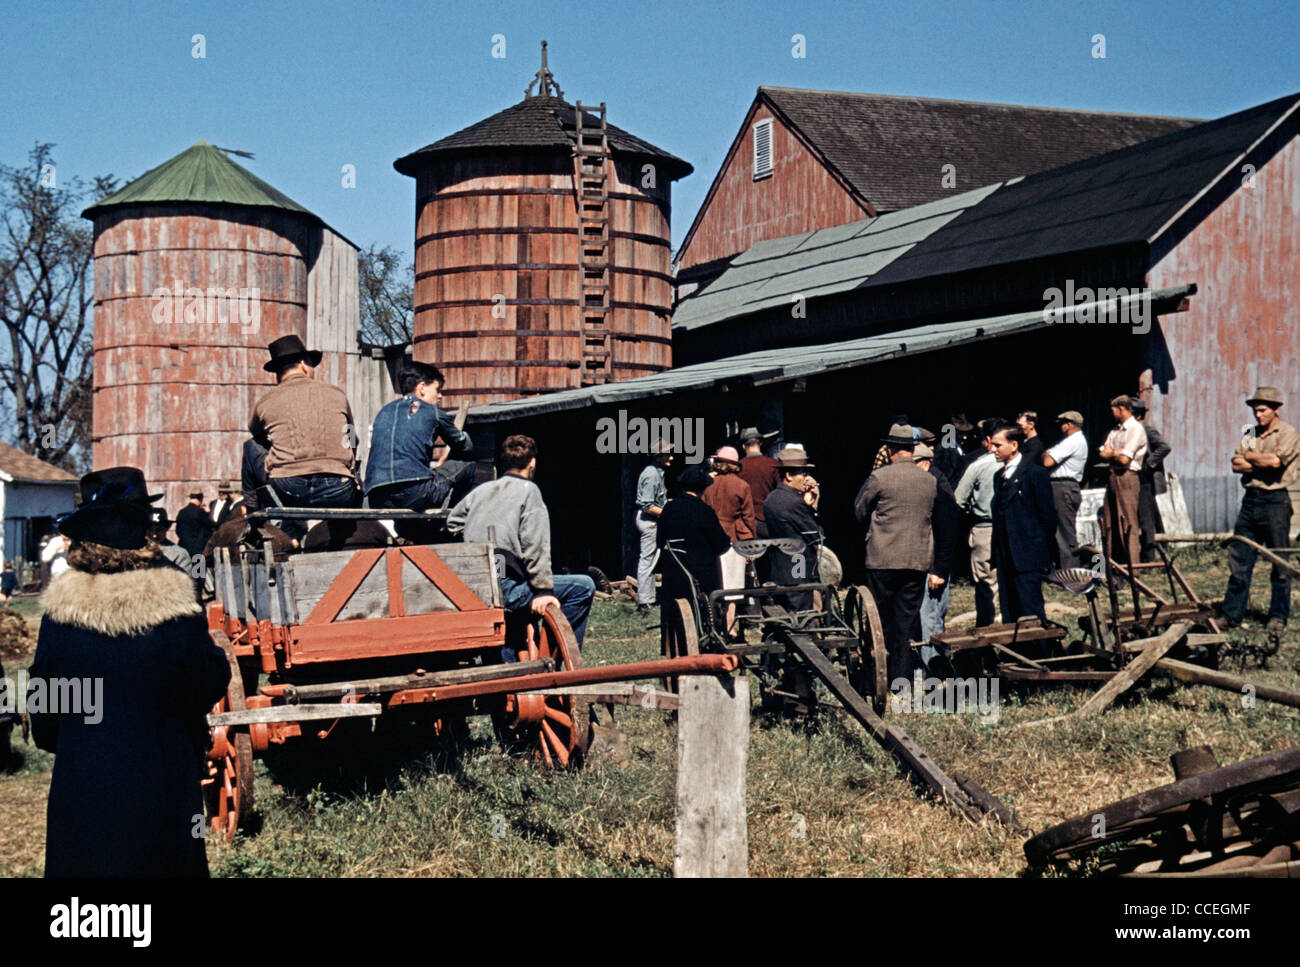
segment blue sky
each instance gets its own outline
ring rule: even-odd
[[[21,164],[35,140],[55,142],[60,178],[111,173],[126,181],[201,139],[257,154],[246,166],[360,244],[383,243],[411,254],[414,182],[392,170],[393,159],[517,102],[538,65],[540,39],[549,40],[551,68],[569,100],[607,101],[612,122],[692,162],[697,171],[674,189],[673,236],[680,242],[760,83],[1214,118],[1300,89],[1300,2],[1238,2],[902,2],[608,2],[134,3],[46,3],[6,0],[0,8],[0,162]],[[342,188],[340,168],[356,165],[356,189]],[[1092,36],[1106,36],[1106,59],[1092,57]],[[506,58],[492,58],[493,35],[506,36]],[[793,34],[806,37],[806,57],[791,57]],[[204,35],[205,58],[192,57],[194,34]]]

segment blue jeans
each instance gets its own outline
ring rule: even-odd
[[[429,478],[378,487],[368,493],[370,506],[374,508],[404,508],[420,511],[443,507],[444,503],[454,504],[472,488],[477,468],[475,463],[447,459],[442,466],[433,469]]]
[[[316,507],[327,508],[348,508],[360,506],[360,492],[354,479],[331,474],[312,474],[293,477],[274,478],[270,481],[285,507],[306,508]],[[300,539],[307,533],[306,521],[285,520],[283,530],[292,537]]]
[[[553,578],[554,588],[551,593],[559,600],[561,610],[573,630],[579,649],[583,643],[588,618],[594,597],[595,587],[593,580],[586,575],[555,574]],[[535,595],[531,587],[508,576],[502,575],[501,582],[503,597],[503,607],[508,611],[522,611],[528,609]],[[502,648],[502,654],[506,661],[514,661],[516,657],[512,653],[507,657],[508,648]]]
[[[920,609],[920,619],[923,639],[928,642],[931,636],[944,633],[945,629],[946,614],[948,609],[951,583],[951,578],[945,582],[940,592],[937,594],[929,589],[927,576],[927,582]],[[920,658],[927,667],[932,659],[939,653],[935,647],[925,644],[920,649]]]

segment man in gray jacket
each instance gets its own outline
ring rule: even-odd
[[[910,643],[922,637],[920,611],[934,557],[933,515],[939,495],[935,478],[912,460],[915,441],[911,425],[895,424],[883,440],[890,462],[871,473],[857,495],[854,506],[856,519],[868,523],[866,542],[867,585],[880,611],[888,656],[888,674],[891,683],[901,678],[910,682],[913,669],[920,666]]]
[[[503,605],[508,612],[529,609],[540,616],[552,603],[560,607],[573,630],[580,648],[596,588],[588,575],[553,575],[551,571],[549,514],[534,479],[537,451],[535,440],[522,434],[506,437],[497,455],[498,479],[472,489],[450,512],[446,526],[451,533],[462,533],[464,541],[489,542],[494,535],[499,563],[504,561],[501,577]]]

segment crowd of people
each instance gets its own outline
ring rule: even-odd
[[[271,541],[276,553],[427,538],[419,528],[394,538],[375,521],[328,522],[309,531],[290,518],[281,529],[249,522],[249,511],[276,505],[305,508],[444,508],[447,533],[496,544],[504,608],[520,614],[560,607],[581,646],[595,590],[591,577],[552,572],[549,513],[535,481],[538,447],[530,436],[509,435],[497,450],[497,479],[476,485],[471,441],[459,421],[440,408],[444,376],[430,364],[406,363],[399,375],[400,395],[375,416],[365,476],[358,476],[350,405],[342,391],[313,378],[321,356],[292,335],[272,342],[267,366],[278,382],[255,405],[242,455],[242,481],[227,481],[209,505],[198,490],[176,516],[177,546],[165,537],[172,523],[136,467],[107,468],[81,478],[79,508],[59,519],[57,555],[65,569],[48,589],[31,680],[95,678],[105,681],[103,724],[63,711],[31,711],[32,735],[39,746],[57,754],[49,801],[46,874],[76,876],[205,874],[198,772],[207,738],[204,714],[224,694],[231,671],[224,653],[212,643],[192,582],[194,562],[220,546]],[[1068,409],[1055,417],[1060,437],[1047,447],[1032,411],[975,425],[955,416],[941,439],[900,415],[894,419],[851,506],[866,531],[865,578],[883,618],[891,678],[907,677],[928,655],[911,647],[944,630],[958,542],[966,532],[978,624],[994,622],[996,601],[1003,621],[1045,616],[1042,583],[1049,569],[1082,564],[1075,525],[1083,479],[1093,459],[1080,412]],[[814,608],[824,542],[816,468],[804,446],[790,443],[768,456],[759,429],[752,427],[677,478],[678,496],[669,500],[670,447],[659,446],[637,481],[634,512],[641,545],[637,584],[640,610],[698,592],[724,591],[726,633],[740,637],[734,615],[751,580],[780,585],[791,610]],[[1114,425],[1094,452],[1107,473],[1103,551],[1120,563],[1151,560],[1161,524],[1155,504],[1169,447],[1146,421],[1142,401],[1121,395],[1110,402]],[[1275,388],[1262,386],[1248,401],[1257,423],[1243,435],[1230,464],[1246,488],[1236,531],[1273,548],[1288,545],[1290,504],[1286,490],[1300,472],[1300,434],[1277,415],[1283,401]],[[1223,615],[1231,626],[1244,618],[1255,553],[1234,544]],[[1289,616],[1290,579],[1274,567],[1269,629],[1280,630]],[[751,569],[732,545],[752,539],[788,538]],[[119,790],[86,808],[86,790]]]
[[[1166,491],[1164,464],[1172,448],[1146,418],[1148,408],[1140,398],[1120,395],[1109,402],[1113,423],[1094,450],[1090,448],[1081,412],[1069,409],[1055,416],[1056,434],[1048,447],[1036,411],[1021,411],[1014,421],[994,417],[973,425],[959,414],[945,427],[943,440],[899,414],[884,437],[853,503],[854,517],[865,526],[865,581],[880,611],[888,653],[890,678],[907,677],[937,654],[926,642],[944,631],[957,545],[965,534],[978,626],[1033,617],[1047,621],[1042,584],[1052,570],[1101,566],[1103,552],[1120,571],[1161,559],[1156,537],[1163,529],[1156,497]],[[803,554],[769,548],[766,579],[779,586],[818,583],[819,550],[825,537],[818,514],[820,492],[807,451],[795,443],[765,457],[756,427],[739,435],[744,457],[730,444],[717,450],[708,464],[688,468],[679,476],[680,497],[669,501],[666,473],[675,456],[662,446],[638,477],[635,521],[642,538],[637,580],[639,607],[644,612],[655,602],[654,570],[662,574],[661,605],[688,594],[692,580],[700,595],[746,587],[746,568],[731,543],[755,537],[796,537],[809,548]],[[1270,547],[1288,546],[1291,508],[1287,488],[1300,471],[1300,435],[1277,415],[1282,399],[1274,387],[1260,387],[1248,401],[1257,423],[1244,433],[1231,463],[1246,489],[1236,531]],[[1089,556],[1080,549],[1077,526],[1085,477],[1091,469],[1104,475],[1105,495],[1101,517],[1102,546]],[[1236,542],[1230,547],[1230,578],[1221,616],[1231,628],[1243,622],[1255,552]],[[1280,632],[1289,617],[1290,585],[1286,570],[1274,566],[1268,632]],[[812,607],[813,591],[787,594],[786,604],[797,611]],[[728,598],[726,629],[734,639],[737,594]]]

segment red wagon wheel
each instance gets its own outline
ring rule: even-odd
[[[247,828],[254,814],[253,771],[253,757],[251,740],[246,727],[217,726],[211,729],[212,746],[207,755],[207,776],[202,781],[207,816],[211,831],[230,842],[238,828]],[[243,679],[238,661],[229,640],[224,633],[215,630],[210,632],[214,641],[223,651],[231,668],[231,678],[226,695],[212,708],[215,713],[244,710],[246,706]]]
[[[874,598],[868,588],[859,584],[849,589],[845,604],[845,620],[858,639],[857,672],[853,677],[855,686],[862,690],[868,690],[874,707],[878,714],[884,714],[888,703],[888,657],[881,619]]]
[[[661,634],[661,652],[665,658],[674,658],[682,656],[699,654],[699,644],[693,611],[689,602],[680,598],[674,600],[665,610]],[[678,676],[670,676],[663,679],[664,689],[675,694],[678,690]]]
[[[590,731],[590,705],[579,696],[508,694],[505,706],[505,725],[516,743],[535,746],[535,758],[549,766],[569,767],[578,765],[585,751]],[[537,624],[530,622],[526,628],[525,648],[519,652],[520,660],[553,659],[557,672],[583,667],[581,655],[571,627],[561,611],[556,606],[550,606]]]

